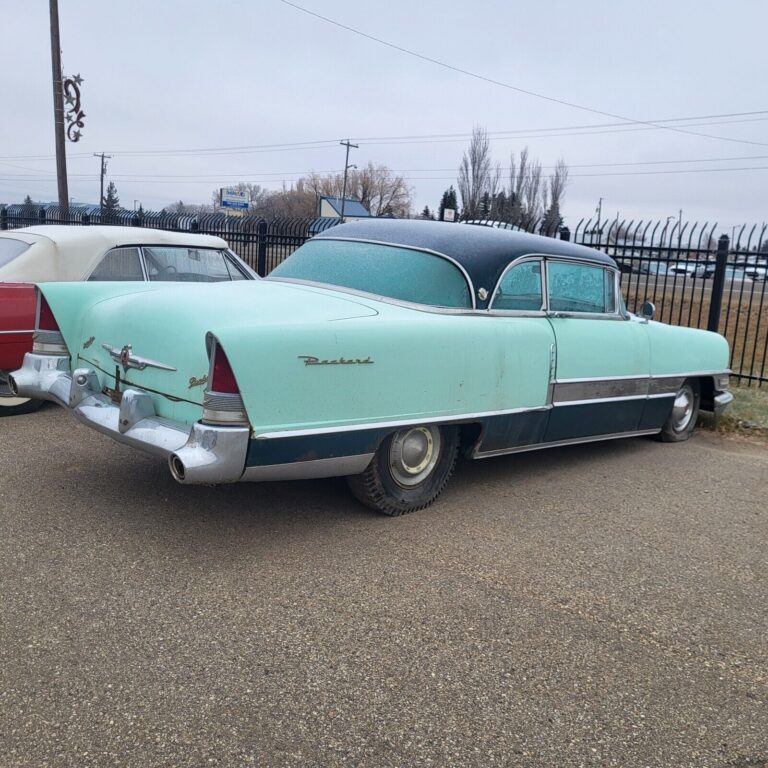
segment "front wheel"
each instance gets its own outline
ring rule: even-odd
[[[348,477],[347,482],[354,496],[364,504],[386,515],[397,516],[422,509],[432,503],[443,490],[455,468],[460,444],[458,427],[426,425],[405,428],[388,436],[380,445],[368,467],[362,474]]]
[[[695,429],[698,419],[700,404],[700,389],[698,381],[694,379],[687,379],[676,394],[672,409],[658,436],[662,442],[679,442],[687,440]]]

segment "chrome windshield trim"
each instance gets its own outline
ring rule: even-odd
[[[335,236],[337,237],[323,237],[318,239],[318,241],[334,241],[355,242],[387,246],[434,255],[448,261],[458,268],[464,277],[470,292],[473,310],[477,309],[475,290],[473,282],[467,270],[455,259],[444,253],[431,249],[402,244],[390,241],[384,241],[372,239],[367,239]],[[418,306],[431,306],[429,305],[415,304]],[[459,307],[447,309],[463,309]],[[275,280],[280,280],[280,277],[276,277]],[[339,289],[343,286],[335,286]],[[368,294],[377,296],[379,294]],[[404,303],[411,304],[411,302],[405,302]]]
[[[291,437],[302,437],[323,434],[348,432],[378,429],[395,428],[405,426],[438,423],[442,424],[457,423],[494,416],[511,415],[521,413],[545,411],[550,410],[551,405],[540,405],[542,406],[525,407],[493,411],[479,412],[445,416],[437,416],[398,420],[390,420],[305,429],[295,430],[279,430],[254,434],[254,440],[267,440]]]

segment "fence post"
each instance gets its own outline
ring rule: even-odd
[[[266,221],[259,221],[257,228],[257,259],[256,270],[258,275],[262,277],[266,276],[267,246],[267,232],[268,226]]]
[[[46,212],[45,208],[41,206],[39,209],[38,214],[38,223],[41,224],[45,224],[46,222]]]
[[[728,236],[724,234],[719,238],[716,256],[715,271],[713,276],[713,280],[707,330],[717,332],[719,325],[725,281],[725,274],[727,259],[729,248],[729,240]]]
[[[571,235],[570,229],[566,226],[562,226],[560,230],[560,239],[564,241],[570,241]]]
[[[7,230],[8,228],[7,208],[3,205],[0,209],[0,230]]]

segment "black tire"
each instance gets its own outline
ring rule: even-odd
[[[430,505],[444,489],[454,470],[457,460],[460,443],[459,427],[426,425],[406,428],[390,435],[383,440],[366,470],[362,474],[346,477],[349,487],[355,497],[368,507],[390,516],[397,516],[417,511]],[[408,457],[408,445],[417,445],[416,449],[410,448],[412,456]],[[419,462],[419,449],[424,446],[424,454]]]
[[[15,405],[4,405],[3,401],[11,399],[0,397],[0,417],[7,416],[16,416],[31,413],[38,410],[43,405],[45,401],[31,399]]]
[[[675,403],[657,438],[663,442],[682,442],[689,438],[697,425],[700,406],[700,386],[697,379],[687,379],[683,383],[675,398]]]

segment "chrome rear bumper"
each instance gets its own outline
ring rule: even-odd
[[[119,405],[102,393],[96,372],[83,367],[70,373],[68,356],[27,353],[21,368],[10,376],[12,391],[20,396],[52,401],[73,413],[76,418],[88,426],[120,442],[167,460],[172,474],[177,481],[186,484],[237,482],[243,476],[250,437],[250,429],[245,427],[210,426],[196,422],[191,428],[156,415],[151,395],[129,387],[123,393]]]
[[[714,403],[713,411],[716,416],[722,414],[726,407],[733,401],[734,397],[730,391],[724,391],[716,394],[713,399]]]

